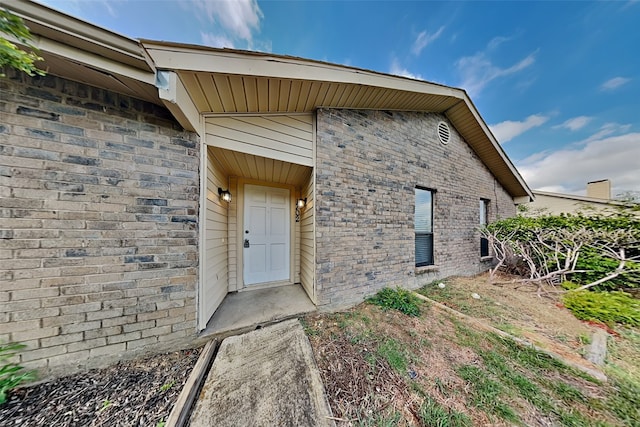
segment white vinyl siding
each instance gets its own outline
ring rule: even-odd
[[[301,194],[302,198],[307,198],[307,203],[305,207],[301,209],[300,216],[300,235],[299,239],[300,243],[300,281],[307,294],[315,304],[316,300],[314,281],[315,262],[314,259],[314,247],[315,243],[314,234],[314,205],[313,174],[309,174],[306,184],[302,189]]]
[[[254,116],[245,115],[212,117],[206,118],[206,143],[213,146],[258,156],[306,166],[313,166],[313,117],[310,113],[301,115],[276,115]]]
[[[228,292],[228,248],[227,244],[228,232],[227,220],[228,206],[226,202],[220,202],[217,190],[220,187],[227,190],[227,179],[223,172],[221,167],[210,151],[207,156],[207,184],[205,237],[204,248],[205,255],[204,276],[201,285],[199,322],[201,330],[205,327],[206,323],[213,314]]]
[[[229,206],[228,227],[228,250],[229,292],[238,291],[241,287],[241,285],[238,278],[241,278],[241,272],[238,272],[238,255],[237,251],[242,247],[237,244],[238,234],[238,208],[241,195],[239,190],[238,179],[232,176],[229,180],[229,188],[234,198]]]

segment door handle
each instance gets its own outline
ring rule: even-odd
[[[249,248],[250,246],[250,244],[249,239],[244,239],[244,248]]]

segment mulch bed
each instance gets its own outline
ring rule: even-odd
[[[11,393],[8,401],[0,407],[0,426],[147,426],[158,427],[163,426],[172,409],[200,354],[201,348],[158,355],[146,358],[122,362],[107,368],[80,373],[56,379],[30,387],[18,389]]]

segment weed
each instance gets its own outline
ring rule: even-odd
[[[496,327],[496,328],[503,331],[515,336],[521,336],[522,334],[522,329],[508,323],[500,323],[494,326]]]
[[[112,402],[110,400],[106,399],[104,400],[103,401],[101,407],[98,412],[101,412],[107,409],[111,406]]]
[[[306,318],[300,318],[300,321],[303,327],[304,331],[307,336],[319,336],[321,331],[317,329],[312,326]]]
[[[573,386],[562,381],[548,381],[547,384],[549,388],[553,391],[555,395],[567,403],[585,401],[586,398],[582,392],[578,389]]]
[[[508,421],[515,423],[520,423],[519,418],[513,409],[498,398],[502,394],[503,388],[500,384],[490,378],[485,371],[475,366],[465,365],[457,369],[459,376],[473,386],[474,392],[472,399],[474,405],[486,411],[494,414]]]
[[[382,342],[378,347],[377,353],[382,359],[386,360],[389,365],[398,372],[403,374],[407,372],[408,362],[407,356],[401,346],[396,340],[389,338]]]
[[[172,382],[166,383],[160,387],[160,391],[163,392],[164,392],[170,389],[175,383],[175,381],[170,381]]]
[[[159,421],[158,423],[157,421],[156,427],[165,427],[166,425],[166,421]]]
[[[394,309],[410,316],[417,317],[420,315],[420,310],[421,300],[410,291],[400,288],[393,289],[389,288],[384,288],[373,296],[367,299],[369,303],[380,306],[383,310]]]
[[[466,427],[472,425],[471,419],[465,414],[445,408],[432,399],[427,397],[419,408],[418,412],[422,425],[436,427]]]
[[[483,339],[484,336],[469,327],[457,319],[452,317],[450,319],[453,324],[455,328],[456,337],[458,338],[458,343],[461,345],[471,347],[477,347]]]
[[[542,352],[530,347],[522,345],[511,339],[501,337],[491,334],[493,340],[502,344],[506,351],[506,356],[515,360],[525,367],[539,371],[551,370],[553,369],[561,371],[565,371],[569,369],[567,366],[560,361]]]
[[[443,396],[447,397],[449,393],[448,387],[444,384],[440,378],[436,377],[434,381],[436,388],[439,392]]]
[[[610,393],[607,402],[607,408],[627,425],[638,425],[640,418],[640,383],[634,382],[628,378],[616,377],[612,377],[612,384],[616,391],[615,393]]]
[[[579,334],[577,338],[578,342],[582,345],[587,345],[591,344],[592,340],[590,336],[586,334],[582,333],[580,334]]]
[[[7,361],[14,357],[18,351],[26,347],[25,345],[16,343],[12,343],[4,345],[0,345],[0,405],[7,401],[7,393],[24,383],[35,379],[35,373],[31,371],[27,372],[23,372],[24,368],[15,363],[9,362]]]
[[[392,411],[387,414],[377,414],[371,418],[366,418],[358,422],[357,427],[395,427],[399,425],[402,418],[402,414],[396,411]]]
[[[584,417],[579,411],[574,408],[567,411],[563,410],[559,411],[558,416],[559,420],[561,424],[567,427],[608,427],[608,424],[601,421],[597,421],[590,419]]]

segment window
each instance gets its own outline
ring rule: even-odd
[[[485,226],[488,222],[488,209],[490,201],[486,199],[480,199],[479,209],[480,213],[480,226]],[[489,243],[487,238],[481,236],[480,243],[480,256],[485,257],[489,256]]]
[[[425,266],[434,264],[433,246],[433,197],[434,191],[420,188],[415,188],[415,257],[416,267]]]

